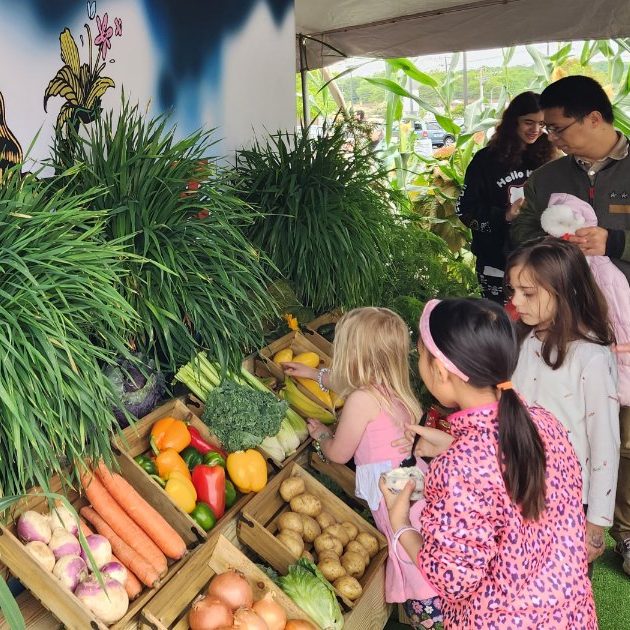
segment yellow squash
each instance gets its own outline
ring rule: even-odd
[[[273,363],[280,364],[284,362],[288,362],[293,360],[293,350],[290,348],[286,348],[277,352],[273,357]]]
[[[331,410],[334,408],[330,393],[328,392],[324,392],[316,381],[312,379],[297,377],[297,381],[308,391],[316,397],[326,408]]]
[[[293,361],[300,363],[312,368],[317,368],[320,362],[320,358],[318,354],[314,352],[303,352],[298,354],[293,357]]]

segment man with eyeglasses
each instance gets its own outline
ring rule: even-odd
[[[630,281],[630,161],[628,139],[615,129],[612,106],[608,97],[598,82],[586,76],[569,76],[551,84],[541,93],[540,102],[544,114],[545,128],[553,144],[567,155],[541,167],[532,174],[524,189],[525,200],[511,228],[511,238],[514,245],[545,235],[540,222],[541,213],[547,208],[551,193],[569,193],[591,204],[598,218],[598,226],[578,229],[569,239],[578,245],[585,255],[607,255]],[[614,519],[610,533],[617,542],[616,551],[624,557],[623,570],[630,575],[630,407],[621,407],[620,416],[621,450]]]

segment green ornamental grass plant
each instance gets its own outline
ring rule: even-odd
[[[315,138],[307,129],[295,135],[279,134],[269,137],[265,143],[255,143],[253,147],[239,152],[236,167],[244,200],[262,210],[247,232],[255,246],[266,253],[290,284],[302,304],[318,312],[340,306],[346,308],[378,302],[386,274],[386,261],[389,256],[389,225],[401,196],[388,186],[385,169],[376,159],[367,142],[349,146],[345,125],[335,124]]]
[[[76,460],[101,457],[111,463],[110,439],[115,423],[112,411],[113,393],[100,368],[128,352],[125,343],[137,324],[136,314],[119,292],[125,273],[120,263],[124,256],[120,244],[101,242],[105,215],[89,209],[100,190],[91,188],[80,194],[72,194],[64,187],[79,175],[70,173],[58,175],[54,184],[39,182],[32,174],[21,179],[18,166],[6,175],[0,185],[0,342],[0,492],[3,496],[23,494],[33,483],[45,487],[50,476],[57,473],[69,484],[77,480]]]
[[[274,303],[265,288],[269,280],[261,264],[261,257],[244,236],[256,213],[237,197],[222,168],[208,160],[212,132],[200,131],[178,141],[166,117],[149,118],[124,100],[118,115],[106,114],[86,128],[81,137],[74,133],[69,143],[57,146],[54,156],[58,169],[77,163],[85,164],[74,181],[79,191],[102,185],[105,189],[95,201],[96,207],[108,214],[103,239],[110,241],[129,239],[127,251],[138,256],[126,260],[122,294],[140,314],[142,325],[136,340],[139,351],[154,351],[159,362],[170,370],[192,358],[202,346],[223,365],[239,366],[244,350],[263,346],[262,321],[274,311]]]

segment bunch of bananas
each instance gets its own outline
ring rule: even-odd
[[[336,418],[334,413],[315,402],[308,396],[298,389],[297,385],[290,377],[286,377],[284,388],[279,392],[279,396],[288,402],[290,406],[304,416],[316,419],[325,424],[331,424],[335,422]]]

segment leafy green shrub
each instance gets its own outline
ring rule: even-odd
[[[126,260],[123,293],[140,315],[143,324],[136,343],[141,350],[156,348],[159,359],[170,368],[188,361],[203,346],[223,365],[239,366],[244,350],[263,346],[262,320],[273,312],[273,302],[265,288],[269,280],[261,265],[261,258],[243,234],[255,216],[255,212],[238,198],[224,171],[207,159],[211,146],[211,132],[199,132],[177,141],[166,117],[148,119],[135,108],[124,102],[118,116],[109,113],[87,127],[84,138],[74,134],[67,146],[58,147],[55,156],[57,164],[86,163],[75,179],[76,189],[83,190],[99,184],[106,189],[95,201],[95,206],[107,213],[104,239],[114,242],[125,242],[127,251],[137,256]]]
[[[65,175],[56,176],[54,184],[38,182],[34,176],[19,177],[19,165],[0,184],[0,342],[3,355],[0,368],[0,493],[5,496],[23,493],[34,483],[46,487],[49,478],[54,472],[64,476],[63,465],[87,458],[103,457],[111,462],[110,440],[115,422],[112,410],[114,399],[109,383],[100,370],[103,365],[114,365],[116,356],[127,354],[126,342],[138,323],[135,313],[119,292],[126,278],[123,266],[125,257],[121,245],[102,243],[105,213],[88,210],[102,190],[88,187],[80,194],[73,194],[65,187],[73,182]],[[77,480],[77,467],[70,465],[71,477],[68,481]]]
[[[399,201],[399,194],[389,188],[384,167],[377,162],[368,146],[362,143],[350,148],[344,125],[336,125],[325,130],[321,137],[310,137],[306,132],[295,135],[272,135],[264,144],[256,143],[252,148],[238,152],[237,169],[244,200],[262,211],[247,232],[255,246],[267,254],[295,291],[300,302],[318,312],[339,306],[348,307],[379,302],[389,256],[388,225],[391,221],[392,209]]]

